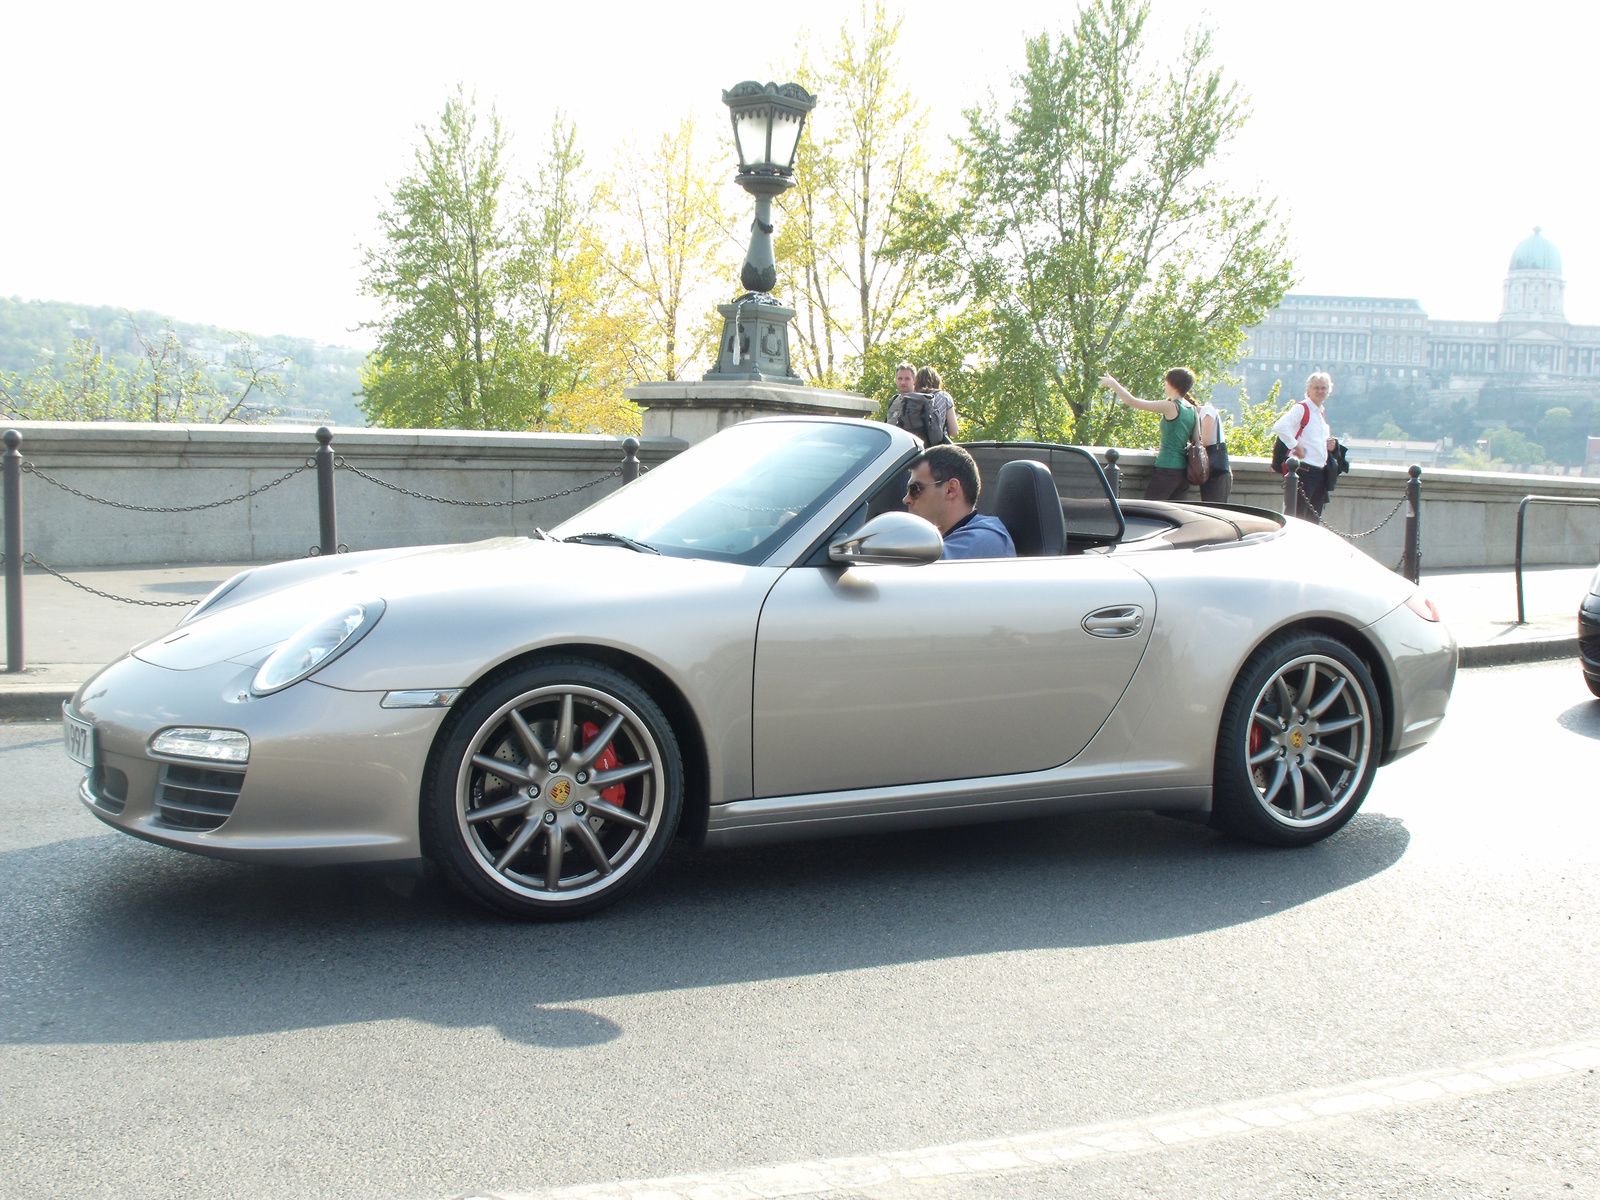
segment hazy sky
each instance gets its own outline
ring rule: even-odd
[[[485,3],[64,4],[11,0],[0,9],[0,111],[6,115],[0,166],[0,294],[155,309],[189,320],[359,345],[370,303],[358,294],[360,243],[374,239],[374,215],[408,162],[417,124],[432,120],[458,79],[497,104],[523,152],[535,151],[558,104],[574,115],[595,164],[626,136],[646,137],[692,110],[718,130],[726,128],[720,90],[788,56],[802,25],[828,33],[858,7],[854,0],[815,0],[801,4]],[[1277,195],[1289,219],[1302,291],[1417,297],[1434,317],[1493,318],[1511,248],[1538,223],[1563,254],[1569,318],[1600,324],[1600,221],[1595,220],[1600,142],[1594,117],[1600,5],[1581,2],[1421,3],[1405,0],[1286,4],[1278,0],[1156,0],[1155,46],[1171,45],[1195,21],[1212,25],[1224,67],[1252,96],[1255,115],[1223,168],[1230,177]],[[1039,0],[985,0],[980,4],[907,3],[903,45],[909,80],[926,96],[936,128],[955,130],[963,107],[1007,86],[1027,34],[1067,25],[1072,9]],[[750,42],[766,16],[770,42]]]

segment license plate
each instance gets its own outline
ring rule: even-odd
[[[93,726],[75,717],[63,710],[64,740],[66,754],[70,759],[88,769],[94,769],[95,734]]]

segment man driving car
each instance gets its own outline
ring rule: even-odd
[[[1015,545],[1004,524],[996,518],[976,513],[975,505],[981,489],[978,467],[966,450],[950,443],[929,448],[912,460],[910,477],[904,499],[906,509],[936,525],[944,539],[943,559],[1016,557]]]

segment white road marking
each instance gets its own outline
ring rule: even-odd
[[[770,1200],[934,1178],[1012,1172],[1110,1156],[1146,1153],[1195,1141],[1344,1118],[1365,1112],[1402,1110],[1457,1095],[1502,1092],[1533,1081],[1600,1068],[1600,1038],[1551,1049],[1438,1068],[1406,1076],[1233,1103],[1211,1109],[944,1146],[655,1179],[570,1186],[531,1192],[486,1192],[465,1200]]]

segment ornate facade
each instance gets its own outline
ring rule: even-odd
[[[1336,391],[1361,393],[1384,381],[1475,396],[1486,387],[1525,389],[1540,395],[1585,395],[1600,398],[1600,326],[1576,326],[1566,320],[1561,259],[1556,247],[1537,228],[1515,248],[1503,286],[1501,312],[1497,321],[1433,320],[1414,299],[1290,295],[1248,334],[1246,355],[1237,368],[1252,396],[1261,397],[1279,377],[1296,395],[1306,375],[1322,369],[1334,376]]]

